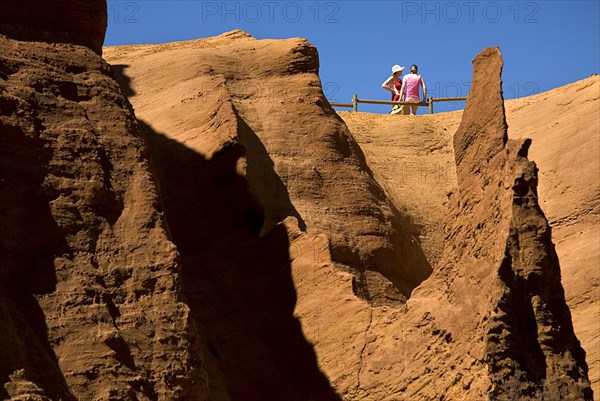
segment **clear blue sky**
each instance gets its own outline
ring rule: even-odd
[[[391,66],[417,64],[428,88],[428,96],[443,97],[464,96],[468,94],[472,71],[471,60],[483,47],[500,46],[504,60],[503,81],[505,99],[538,93],[588,77],[600,71],[600,0],[568,1],[271,1],[232,1],[108,0],[109,22],[105,45],[170,42],[217,35],[235,29],[242,29],[257,38],[305,37],[318,48],[320,59],[320,75],[326,96],[333,102],[350,102],[354,92],[361,98],[389,100],[390,95],[379,86],[390,75]],[[464,108],[464,102],[436,104],[436,112]],[[389,106],[360,105],[358,110],[385,113],[389,111]]]

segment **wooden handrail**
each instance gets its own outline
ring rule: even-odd
[[[398,101],[392,101],[372,100],[362,99],[358,99],[356,100],[360,103],[370,104],[397,105],[411,105],[428,106],[428,103],[426,102],[415,103]]]
[[[372,104],[387,105],[406,105],[429,106],[429,113],[433,115],[433,102],[459,101],[464,101],[468,98],[464,97],[455,97],[437,98],[429,97],[427,102],[413,103],[409,102],[395,101],[373,100],[369,99],[359,99],[355,93],[353,96],[352,103],[330,103],[331,106],[336,107],[352,108],[354,112],[358,111],[358,103]]]
[[[445,98],[430,98],[431,100],[435,102],[454,101],[463,101],[467,100],[467,97],[449,97]]]

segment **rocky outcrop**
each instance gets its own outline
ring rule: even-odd
[[[596,112],[600,107],[600,76],[596,75],[571,84],[529,97],[506,102],[509,137],[516,138],[525,135],[533,140],[529,156],[540,169],[538,191],[541,206],[552,228],[552,236],[561,265],[561,279],[565,292],[566,301],[571,311],[576,335],[586,352],[586,360],[590,369],[589,374],[595,394],[600,393],[600,286],[600,270],[597,265],[600,258],[600,201],[600,182],[598,178],[600,174],[600,135],[600,115]],[[556,109],[565,110],[557,114]]]
[[[600,106],[600,77],[593,76],[573,83],[529,97],[505,101],[509,138],[531,137],[532,141],[528,158],[534,160],[539,169],[538,201],[552,228],[552,239],[560,261],[561,281],[572,318],[575,333],[585,351],[593,393],[598,394],[600,381],[598,338],[600,334],[600,311],[598,307],[600,275],[598,268],[600,227],[597,223],[600,209],[598,204],[600,161],[597,156],[600,151],[600,115],[596,112]],[[460,124],[462,111],[421,116],[417,119],[405,119],[394,116],[366,113],[340,112],[342,117],[366,155],[368,164],[394,203],[414,221],[419,222],[416,232],[428,258],[434,260],[444,247],[443,231],[438,229],[445,219],[446,194],[456,183],[452,145],[452,136]],[[569,111],[557,114],[557,108]]]
[[[236,56],[245,58],[244,67],[233,72],[217,67],[224,74],[236,111],[245,124],[246,130],[240,137],[240,142],[248,151],[248,177],[250,190],[266,210],[263,232],[289,216],[299,218],[300,227],[310,234],[327,233],[330,243],[331,255],[334,261],[353,272],[355,293],[375,305],[401,303],[410,296],[412,290],[430,274],[432,269],[416,239],[409,231],[407,219],[396,209],[372,174],[364,159],[364,155],[344,123],[330,107],[325,99],[318,76],[318,56],[315,48],[308,41],[295,39],[284,42],[265,41],[254,50],[255,41],[250,41]]]
[[[387,252],[407,252],[403,242],[394,242],[393,230],[409,223],[400,216],[374,179],[361,152],[343,124],[323,100],[312,49],[304,40],[255,40],[238,31],[213,38],[157,46],[149,45],[112,48],[104,50],[143,122],[159,169],[170,227],[182,253],[185,291],[198,324],[205,328],[206,355],[214,399],[302,399],[387,400],[540,399],[591,400],[591,394],[583,352],[574,336],[560,283],[560,271],[547,223],[537,203],[535,165],[527,160],[528,141],[507,141],[500,76],[502,62],[498,49],[488,49],[475,58],[473,87],[463,121],[455,137],[457,186],[451,193],[444,248],[434,273],[414,289],[405,304],[372,302],[377,284],[361,293],[361,281],[374,282],[356,266],[377,274],[378,256]],[[303,371],[292,374],[296,360],[303,360]]]
[[[537,188],[537,166],[526,158],[531,139],[508,140],[500,78],[502,63],[498,48],[483,50],[473,61],[474,67],[473,86],[459,127],[454,140],[458,184],[456,189],[453,222],[448,230],[446,251],[441,263],[442,269],[456,264],[464,266],[475,260],[473,278],[487,271],[486,279],[498,288],[492,292],[494,306],[485,324],[485,357],[492,386],[488,395],[494,399],[515,398],[526,399],[592,399],[584,353],[574,334],[560,279],[560,266],[551,238],[551,229],[538,203]]]
[[[413,222],[401,214],[375,179],[362,152],[342,120],[329,107],[319,84],[317,50],[303,39],[257,41],[239,30],[210,39],[155,46],[132,46],[107,50],[113,69],[98,56],[106,22],[104,3],[57,2],[61,16],[39,21],[47,7],[27,1],[18,8],[1,5],[0,50],[0,397],[12,400],[305,400],[309,399],[381,401],[416,400],[592,400],[584,353],[574,334],[560,279],[560,269],[548,223],[538,203],[536,166],[526,158],[530,140],[508,140],[501,87],[502,60],[498,48],[486,49],[475,58],[472,90],[455,138],[456,187],[449,195],[450,210],[445,225],[445,245],[434,273],[414,234]],[[142,119],[137,121],[124,94],[130,96]]]
[[[108,64],[90,49],[78,45],[19,41],[0,35],[0,239],[0,361],[0,398],[15,400],[204,400],[208,398],[208,389],[200,355],[199,337],[183,295],[178,252],[170,240],[162,212],[159,192],[139,126]],[[53,30],[62,31],[77,15],[75,2],[69,2],[71,15],[59,17],[49,29],[47,41],[59,42],[65,39],[60,33],[52,37]],[[81,1],[82,24],[96,18]],[[103,36],[89,31],[98,52]],[[10,2],[14,14],[33,9],[21,9]],[[30,26],[36,23],[36,17],[26,19]]]
[[[260,232],[263,236],[288,216],[296,217],[302,229],[310,233],[326,232],[329,236],[333,261],[355,274],[355,292],[373,304],[401,304],[408,298],[412,290],[431,273],[431,268],[416,239],[407,229],[405,219],[394,207],[382,189],[373,178],[362,153],[343,122],[327,104],[318,76],[318,56],[315,48],[304,39],[274,40],[257,40],[239,30],[216,37],[172,44],[107,48],[104,53],[117,72],[127,68],[122,75],[124,85],[129,88],[136,114],[158,131],[191,147],[208,158],[229,142],[241,145],[245,150],[243,170],[250,192],[264,210]],[[235,132],[221,135],[212,119],[222,115],[236,125]],[[215,95],[221,102],[211,110],[205,106]],[[172,57],[181,57],[176,67],[171,64]],[[152,100],[160,93],[162,103]]]
[[[298,286],[298,312],[308,337],[314,344],[319,360],[335,388],[348,400],[480,400],[592,400],[584,353],[574,335],[560,280],[560,270],[547,222],[537,203],[535,165],[526,159],[528,140],[511,141],[507,140],[500,76],[502,65],[499,49],[491,48],[475,57],[472,89],[460,128],[455,135],[457,185],[451,196],[451,209],[446,222],[446,245],[437,268],[429,279],[416,288],[404,309],[371,308],[349,297],[349,279],[335,272],[331,265],[313,257],[317,249],[323,256],[322,240],[297,235],[292,243],[298,256],[293,273]],[[315,299],[325,300],[326,307]]]
[[[86,46],[101,55],[107,24],[107,7],[106,0],[54,0],[50,2],[35,0],[23,0],[17,1],[5,0],[0,3],[0,34],[4,34],[18,40],[33,41],[40,41],[52,43],[67,43]]]

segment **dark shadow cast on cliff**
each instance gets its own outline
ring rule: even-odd
[[[52,399],[76,400],[69,390],[49,340],[45,316],[34,296],[49,294],[55,290],[57,280],[53,257],[70,252],[64,235],[52,217],[48,204],[48,200],[42,185],[46,173],[45,168],[49,159],[39,141],[26,135],[20,128],[0,123],[0,252],[1,256],[0,265],[0,399],[10,398],[6,388],[2,385],[10,381],[11,375],[16,380],[26,380],[36,385],[46,395]]]
[[[111,68],[115,75],[114,77],[120,85],[123,92],[126,97],[129,98],[135,95],[135,91],[133,89],[131,85],[131,80],[127,74],[125,74],[125,71],[130,65],[120,64],[111,65]]]
[[[288,236],[285,228],[270,221],[265,224],[265,212],[250,192],[247,179],[237,173],[240,157],[246,157],[253,165],[248,174],[265,174],[270,189],[279,193],[282,209],[275,213],[290,213],[302,221],[290,202],[284,185],[273,170],[273,164],[265,149],[249,127],[240,123],[241,139],[251,150],[248,155],[244,145],[232,143],[207,160],[204,156],[161,133],[155,132],[148,124],[138,120],[149,148],[152,162],[159,179],[160,192],[171,236],[179,251],[184,292],[201,337],[201,344],[213,401],[305,401],[342,401],[318,367],[314,349],[305,339],[300,322],[293,316],[297,298],[291,271]],[[123,73],[127,66],[112,66],[125,95],[135,95],[130,78]]]
[[[265,216],[265,220],[261,232],[268,232],[279,222],[284,220],[287,216],[294,216],[298,221],[298,226],[302,231],[306,231],[306,224],[290,199],[288,191],[285,185],[275,170],[275,164],[269,155],[267,150],[261,140],[253,130],[240,115],[237,115],[237,123],[239,128],[238,135],[238,140],[245,150],[245,156],[248,162],[246,174],[249,182],[259,186],[255,191],[264,195],[268,194],[268,199],[262,199],[262,203],[270,213]]]
[[[294,316],[296,293],[291,274],[288,234],[282,225],[276,225],[267,233],[260,235],[264,220],[264,211],[249,192],[246,179],[238,174],[236,166],[246,150],[240,144],[231,144],[208,160],[193,150],[152,130],[149,126],[140,121],[149,145],[153,162],[158,172],[163,203],[172,237],[180,252],[185,295],[203,338],[206,362],[214,400],[253,401],[305,400],[340,401],[324,374],[319,370],[314,350],[304,337],[300,323]]]
[[[268,189],[277,193],[277,203],[281,208],[275,218],[295,216],[301,226],[305,224],[291,203],[285,186],[273,170],[273,162],[255,134],[238,116],[241,144],[232,143],[207,160],[204,156],[157,131],[138,119],[150,151],[151,159],[158,176],[162,199],[171,236],[179,251],[185,296],[202,338],[201,342],[213,401],[342,401],[318,366],[315,352],[304,336],[300,322],[294,315],[297,296],[291,272],[288,235],[284,226],[270,221],[265,224],[265,211],[249,191],[247,179],[237,173],[240,158],[247,157],[250,164],[248,174],[254,174],[257,181],[267,182]],[[130,79],[123,74],[126,66],[112,66],[125,94],[134,95]]]

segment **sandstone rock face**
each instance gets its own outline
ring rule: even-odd
[[[155,180],[138,124],[108,65],[90,49],[74,45],[21,42],[0,35],[0,277],[0,398],[16,400],[204,400],[209,396],[199,349],[199,338],[183,296],[177,250],[169,238]]]
[[[181,254],[185,290],[192,312],[203,332],[202,342],[208,366],[212,400],[340,400],[318,368],[314,351],[306,341],[294,312],[296,293],[291,275],[289,238],[283,225],[274,225],[267,230],[263,229],[266,211],[256,200],[248,184],[248,170],[261,167],[268,180],[276,177],[267,163],[268,156],[253,133],[237,114],[224,76],[215,71],[219,65],[215,60],[232,51],[232,47],[220,49],[239,40],[246,41],[246,35],[234,33],[234,37],[225,36],[188,44],[196,51],[189,55],[186,48],[179,50],[163,46],[163,50],[174,50],[182,64],[165,79],[160,71],[171,66],[172,54],[160,54],[160,47],[144,46],[131,48],[148,56],[139,64],[127,61],[126,77],[131,75],[130,92],[139,117],[144,123],[153,158],[158,168],[165,208],[170,230]],[[107,54],[117,69],[121,68],[108,48]],[[141,70],[151,74],[141,79],[134,73]],[[206,53],[199,57],[197,51],[204,48]],[[255,160],[262,164],[250,167]],[[116,52],[129,50],[117,47]],[[247,147],[240,145],[243,137]]]
[[[571,84],[529,97],[505,101],[509,138],[528,137],[532,139],[529,156],[539,167],[538,201],[549,221],[561,268],[561,280],[572,316],[574,330],[585,351],[594,394],[600,393],[600,348],[597,343],[600,330],[600,270],[597,265],[600,258],[599,206],[600,145],[600,115],[596,112],[600,106],[600,77],[596,75]],[[394,116],[346,112],[340,114],[363,150],[376,179],[380,182],[395,204],[413,221],[419,222],[413,233],[418,236],[428,258],[434,266],[444,244],[444,235],[437,235],[436,230],[445,218],[446,191],[457,183],[449,163],[454,166],[451,138],[461,121],[462,111],[421,116],[417,119],[401,119]]]
[[[299,292],[298,310],[309,339],[314,340],[316,353],[335,387],[347,400],[460,400],[469,399],[510,400],[591,400],[592,396],[583,352],[573,332],[560,281],[559,265],[550,238],[550,229],[537,203],[535,165],[525,158],[529,141],[507,141],[500,77],[502,63],[498,49],[487,49],[475,58],[473,86],[461,124],[455,136],[457,186],[451,197],[451,209],[446,222],[446,246],[433,275],[415,290],[405,309],[369,308],[348,296],[348,279],[337,275],[326,262],[310,270],[310,242],[304,241],[295,276]],[[327,300],[328,307],[315,303],[313,293]]]
[[[27,0],[18,7],[5,1],[0,7],[0,349],[0,398],[12,400],[210,400],[214,401],[349,400],[592,400],[584,353],[574,333],[561,282],[561,272],[549,224],[539,206],[536,165],[527,159],[530,139],[508,140],[501,86],[502,61],[498,48],[486,49],[475,58],[472,90],[454,139],[454,161],[444,184],[415,199],[378,163],[370,163],[339,116],[329,107],[319,84],[317,50],[303,39],[257,40],[240,31],[198,41],[106,49],[112,68],[99,57],[106,19],[105,2],[58,1],[50,7]],[[455,126],[440,115],[412,121],[396,115],[404,128],[426,127],[418,157],[447,161],[452,153],[447,141]],[[565,209],[550,203],[554,222],[568,221]],[[590,306],[585,290],[578,286],[569,299]],[[434,205],[427,216],[415,205],[422,200]],[[129,96],[141,119],[137,121],[125,95]],[[594,205],[593,189],[582,213]],[[444,236],[434,230],[439,223],[445,225]]]
[[[506,105],[509,128],[509,137],[527,136],[533,139],[529,157],[540,167],[539,188],[540,204],[552,226],[552,236],[561,264],[562,279],[567,303],[571,310],[575,332],[586,352],[594,394],[600,394],[600,240],[600,157],[600,116],[598,112],[600,105],[600,76],[596,75],[569,85],[526,98],[508,101]]]
[[[467,273],[477,275],[492,267],[486,278],[496,285],[494,307],[485,324],[486,340],[485,351],[492,387],[489,394],[494,399],[514,396],[536,399],[592,399],[584,353],[574,334],[560,279],[560,268],[551,237],[550,227],[538,204],[537,183],[537,166],[526,159],[531,140],[508,140],[500,80],[502,64],[499,49],[492,48],[484,51],[475,58],[473,84],[460,126],[455,135],[454,144],[458,179],[454,221],[448,232],[446,250],[439,266],[464,265],[475,259],[475,272]]]
[[[372,176],[362,153],[343,122],[327,104],[317,75],[318,61],[316,49],[304,39],[276,40],[256,40],[239,30],[214,38],[163,45],[133,46],[105,49],[107,59],[118,71],[126,68],[123,78],[131,88],[131,99],[138,117],[152,125],[153,129],[171,137],[209,158],[229,142],[241,145],[246,151],[241,171],[247,178],[250,192],[265,211],[260,235],[267,233],[288,216],[295,216],[302,229],[310,233],[326,232],[330,238],[333,261],[355,272],[355,292],[375,304],[404,302],[414,287],[430,274],[431,268],[415,238],[408,232],[401,216]],[[221,126],[219,117],[235,124],[235,131],[219,135]],[[172,65],[173,57],[178,60],[177,66]]]
[[[444,225],[448,208],[448,194],[456,184],[456,171],[452,138],[460,122],[460,113],[441,113],[429,115],[420,115],[418,119],[398,118],[394,115],[387,115],[357,112],[339,112],[341,116],[365,154],[367,163],[373,172],[374,177],[381,185],[397,209],[406,217],[410,233],[417,238],[429,263],[434,266],[440,261],[445,241],[444,231],[440,228]]]
[[[573,333],[560,282],[560,271],[547,223],[537,203],[535,165],[527,160],[528,141],[507,141],[500,77],[502,63],[498,49],[487,49],[474,60],[474,88],[456,139],[456,186],[450,197],[443,252],[432,250],[442,239],[431,240],[428,258],[440,261],[432,275],[418,286],[404,306],[378,304],[359,290],[361,275],[340,268],[340,262],[377,265],[373,244],[397,244],[383,234],[389,225],[413,229],[403,216],[382,220],[377,242],[363,241],[364,234],[355,225],[371,226],[372,210],[395,209],[373,177],[351,135],[324,102],[317,77],[314,51],[303,40],[257,41],[238,31],[215,38],[156,46],[131,46],[105,49],[106,56],[118,73],[144,125],[159,172],[169,225],[183,257],[184,285],[195,319],[205,330],[203,337],[213,400],[343,399],[348,400],[462,400],[466,399],[591,400],[583,351]],[[363,209],[344,206],[345,199],[368,201]],[[332,205],[339,205],[345,217],[341,218]],[[327,186],[332,177],[336,178],[337,188]],[[362,183],[349,190],[345,182]],[[210,226],[217,235],[210,235],[203,227]],[[299,359],[303,370],[293,373]]]
[[[107,9],[106,0],[55,0],[51,1],[25,0],[16,1],[5,0],[0,3],[0,34],[5,34],[14,39],[32,41],[40,41],[52,43],[68,43],[86,46],[101,55],[107,24]]]

